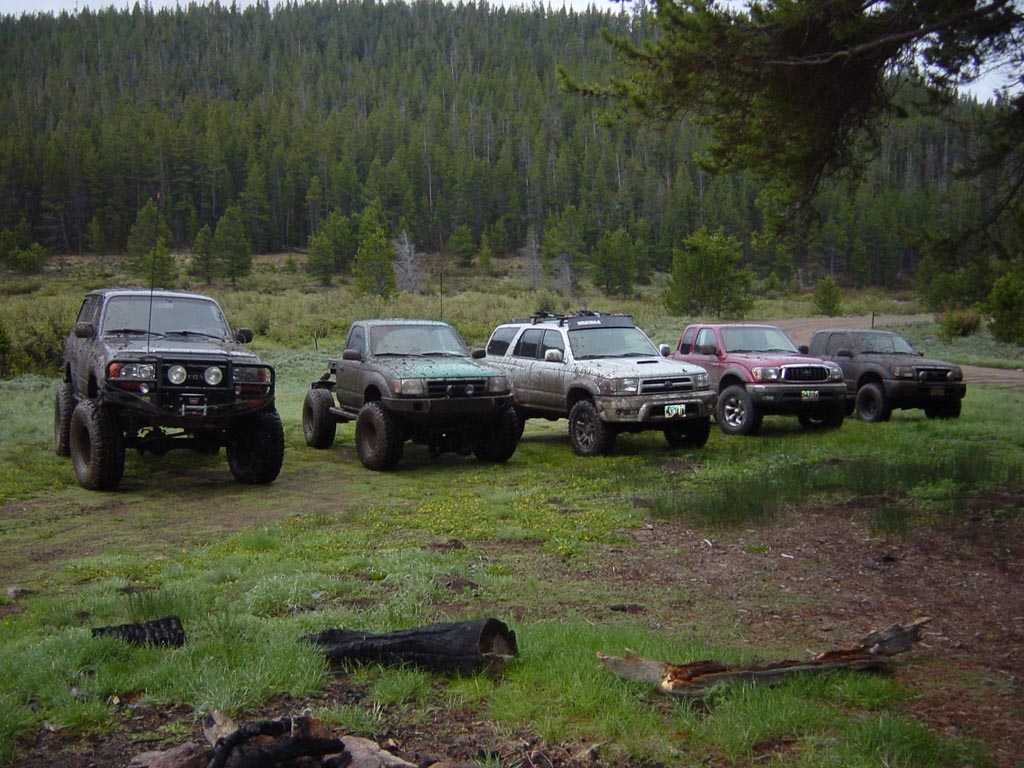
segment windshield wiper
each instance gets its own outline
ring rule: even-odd
[[[143,329],[121,328],[119,329],[105,329],[103,333],[106,335],[145,335],[162,336],[163,334],[159,332]]]
[[[205,332],[192,330],[176,330],[174,331],[166,331],[163,335],[198,336],[208,338],[223,340],[222,336]]]

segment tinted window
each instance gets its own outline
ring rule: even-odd
[[[560,332],[552,330],[548,330],[544,332],[540,354],[542,358],[548,350],[554,349],[558,350],[564,354],[564,343]]]
[[[492,335],[486,348],[486,354],[494,356],[501,356],[505,355],[512,340],[518,330],[513,326],[504,326],[496,329]]]
[[[520,338],[513,352],[514,356],[520,357],[535,358],[539,357],[539,351],[543,333],[543,329],[534,329],[532,328],[525,331]]]

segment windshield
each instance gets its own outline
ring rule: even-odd
[[[105,308],[102,322],[103,334],[142,334],[151,333],[161,335],[196,335],[221,339],[230,339],[230,329],[218,305],[210,299],[186,297],[173,297],[136,295],[111,298]]]
[[[575,359],[591,359],[605,357],[652,356],[660,356],[659,351],[645,334],[637,327],[608,327],[606,328],[588,328],[572,330],[568,333],[570,347]]]
[[[788,336],[779,329],[771,327],[740,327],[722,329],[722,341],[726,352],[774,352],[798,354],[798,350]]]
[[[860,352],[864,353],[903,354],[917,354],[908,341],[900,335],[894,333],[872,332],[859,335]]]
[[[469,350],[457,332],[448,325],[387,325],[370,328],[370,353],[375,356],[392,355],[457,356],[464,357],[469,355]]]

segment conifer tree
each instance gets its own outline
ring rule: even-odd
[[[394,295],[396,290],[396,278],[392,263],[394,251],[386,236],[383,212],[380,202],[375,200],[365,208],[360,217],[359,234],[359,243],[353,266],[353,274],[356,289],[360,294],[388,298]]]

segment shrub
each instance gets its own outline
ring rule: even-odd
[[[940,338],[947,342],[957,338],[965,338],[977,334],[981,326],[981,315],[976,309],[957,309],[947,312],[941,317],[939,334]]]
[[[995,281],[988,299],[988,305],[992,318],[990,329],[993,337],[1000,341],[1020,344],[1024,344],[1024,281],[1018,269],[1016,272],[1009,272]]]
[[[813,303],[815,311],[829,317],[834,317],[840,313],[841,299],[841,294],[839,286],[831,276],[827,276],[819,282],[814,293],[813,299]]]

